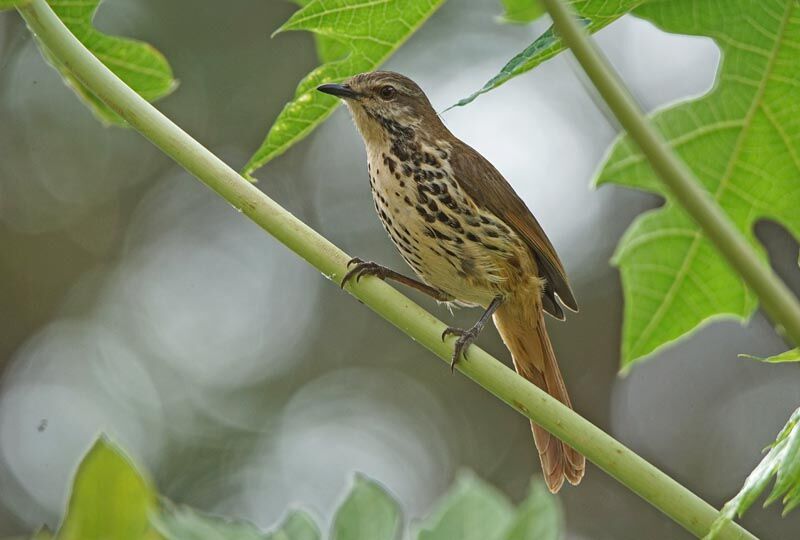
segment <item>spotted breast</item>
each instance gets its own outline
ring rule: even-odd
[[[368,168],[375,208],[391,239],[406,261],[423,281],[455,298],[461,304],[485,306],[514,283],[526,279],[536,280],[536,268],[524,243],[511,228],[481,207],[461,188],[450,163],[451,147],[446,141],[426,140],[418,135],[412,127],[402,126],[392,120],[381,118],[379,123],[385,130],[384,144],[368,148]]]

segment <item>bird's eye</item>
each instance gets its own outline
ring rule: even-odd
[[[395,88],[391,85],[387,85],[382,87],[379,91],[380,97],[384,100],[390,100],[394,98],[397,92]]]

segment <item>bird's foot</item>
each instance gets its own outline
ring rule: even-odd
[[[454,351],[450,361],[451,372],[453,372],[456,364],[463,353],[465,359],[467,349],[477,337],[480,331],[474,327],[466,330],[453,327],[449,327],[442,332],[442,340],[444,341],[449,335],[458,336],[454,346]]]
[[[348,262],[347,265],[348,271],[343,278],[340,284],[342,288],[354,277],[357,283],[363,276],[374,276],[385,280],[388,274],[388,269],[376,263],[368,261],[364,261],[356,256]]]

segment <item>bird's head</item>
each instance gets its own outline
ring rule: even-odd
[[[414,81],[398,73],[386,71],[376,71],[356,75],[340,84],[325,84],[318,87],[319,91],[336,96],[344,100],[351,112],[355,122],[365,140],[369,143],[374,138],[390,136],[397,131],[419,129],[424,132],[434,132],[444,127],[427,97]]]

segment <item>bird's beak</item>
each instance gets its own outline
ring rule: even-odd
[[[359,99],[362,95],[355,91],[349,86],[345,84],[324,84],[317,87],[318,91],[338,97],[346,99]]]

